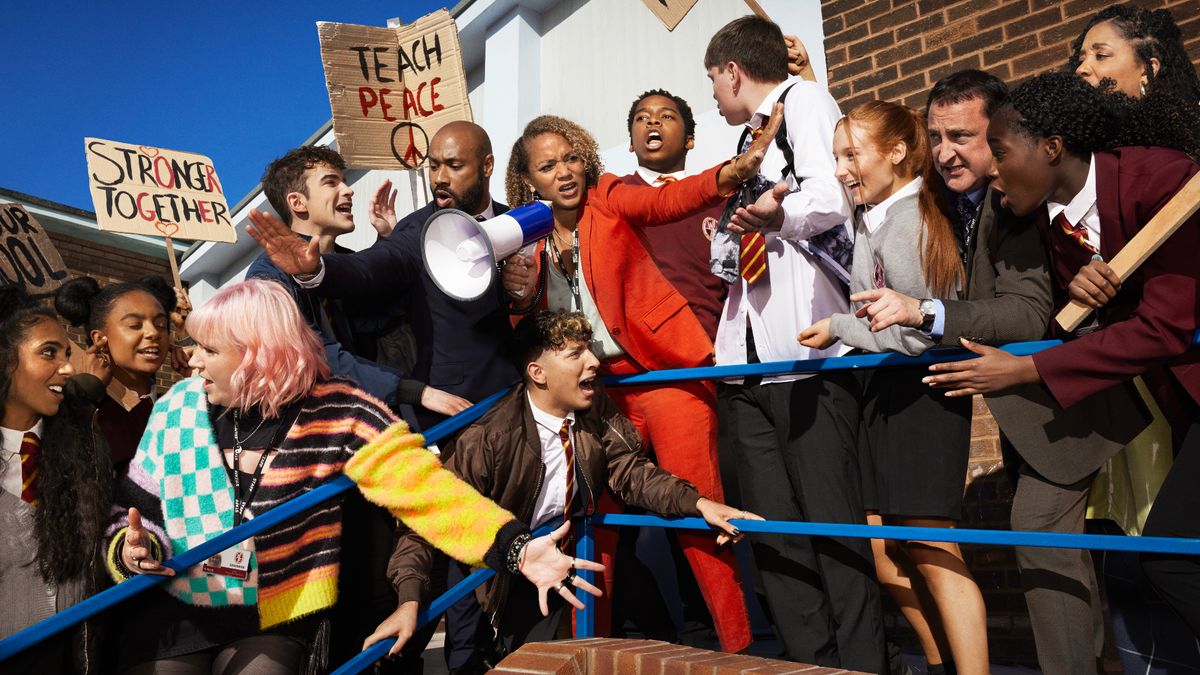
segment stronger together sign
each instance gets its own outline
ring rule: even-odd
[[[456,25],[448,12],[442,9],[406,26],[391,28],[322,22],[317,25],[339,152],[352,167],[381,169],[418,168],[424,165],[430,139],[443,125],[456,120],[472,120]]]

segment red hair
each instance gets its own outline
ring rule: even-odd
[[[837,123],[846,125],[847,137],[852,141],[851,124],[860,125],[880,152],[887,153],[900,142],[908,149],[905,157],[893,170],[903,178],[919,177],[923,178],[918,197],[918,204],[923,226],[920,240],[922,273],[931,290],[945,298],[966,279],[942,183],[935,170],[925,117],[918,111],[902,105],[884,101],[869,101],[854,108]]]
[[[308,395],[317,382],[328,379],[331,373],[321,341],[301,315],[292,296],[277,282],[259,279],[251,279],[224,288],[187,318],[186,329],[200,344],[228,345],[242,352],[241,363],[231,378],[231,388],[235,393],[228,407],[245,409],[258,405],[265,417],[276,417],[283,407]]]

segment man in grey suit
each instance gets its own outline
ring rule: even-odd
[[[933,85],[927,104],[927,118],[934,158],[958,218],[958,233],[967,280],[959,300],[945,301],[911,298],[885,288],[855,297],[872,301],[866,310],[875,331],[895,324],[921,328],[943,346],[958,346],[960,338],[987,343],[1043,339],[1047,331],[1053,300],[1045,247],[1033,219],[1019,219],[1001,206],[1001,195],[991,188],[987,175],[993,158],[985,137],[990,116],[1008,97],[1007,87],[996,77],[975,69],[950,74]],[[1064,412],[1039,385],[1006,395],[988,397],[988,403],[1006,439],[1022,460],[1010,515],[1013,530],[1082,533],[1089,490],[1097,469],[1147,425],[1148,420],[1129,422],[1130,411],[1143,409],[1128,389],[1118,387]],[[1016,552],[1042,669],[1046,674],[1095,674],[1103,643],[1104,629],[1094,569],[1087,550],[1017,547]]]

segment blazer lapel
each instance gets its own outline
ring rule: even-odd
[[[1114,154],[1098,152],[1093,154],[1093,160],[1096,165],[1096,181],[1097,207],[1101,226],[1100,230],[1100,254],[1105,260],[1109,260],[1122,249],[1127,241],[1120,224],[1120,202],[1118,176],[1118,159]]]

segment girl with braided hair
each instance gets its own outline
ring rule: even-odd
[[[18,286],[0,287],[0,438],[3,452],[0,464],[0,532],[0,605],[0,640],[83,600],[102,587],[101,540],[111,503],[111,471],[106,447],[91,426],[95,400],[104,394],[99,379],[83,374],[70,384],[74,369],[68,361],[72,344],[51,309],[29,298]],[[31,648],[0,665],[4,672],[71,673],[98,673],[96,626],[90,621]],[[94,363],[94,351],[87,356]]]
[[[1151,389],[1162,410],[1181,410],[1180,449],[1143,528],[1145,536],[1198,537],[1200,530],[1194,515],[1200,507],[1200,494],[1193,488],[1200,473],[1200,357],[1190,346],[1200,322],[1200,273],[1194,258],[1200,247],[1200,216],[1193,215],[1128,278],[1124,285],[1098,313],[1100,329],[1036,354],[1020,357],[964,340],[962,344],[982,358],[931,366],[935,373],[925,380],[953,397],[1005,391],[1020,385],[1041,383],[1060,406],[1069,407],[1089,396],[1159,368],[1165,371],[1161,386]],[[1106,95],[1067,73],[1052,73],[1033,78],[1014,91],[1010,104],[993,115],[987,136],[995,159],[992,172],[995,186],[1015,213],[1035,215],[1051,253],[1051,270],[1060,285],[1066,286],[1094,254],[1109,259],[1123,248],[1199,169],[1195,161],[1180,151],[1158,147],[1111,147],[1119,122]],[[1182,556],[1142,554],[1143,568],[1166,602],[1181,614],[1194,634],[1200,637],[1200,561]]]

